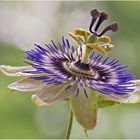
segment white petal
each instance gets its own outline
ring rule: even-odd
[[[124,99],[120,102],[123,103],[139,103],[140,101],[140,90],[137,90],[137,89],[126,99]]]
[[[123,103],[139,103],[140,101],[140,80],[135,80],[131,81],[135,84],[136,84],[134,92],[130,94],[130,95],[127,99],[123,100]]]
[[[42,89],[45,85],[45,83],[38,80],[33,80],[29,78],[25,78],[25,79],[20,80],[13,83],[9,85],[8,86],[9,89],[21,91],[36,91]]]
[[[126,95],[126,97],[122,96],[123,97],[119,96],[115,96],[115,97],[112,95],[111,95],[107,97],[106,95],[106,99],[107,98],[116,102],[121,103],[139,103],[140,101],[140,90],[135,90],[134,92]]]
[[[135,83],[137,86],[140,86],[140,80],[132,80],[131,82]]]
[[[136,83],[136,89],[139,89],[140,91],[140,80],[132,80],[134,81],[130,81],[133,82],[135,85]]]
[[[37,104],[38,105],[49,105],[61,100],[65,99],[71,95],[76,88],[78,86],[74,85],[70,88],[71,89],[65,90],[66,86],[68,86],[70,82],[66,82],[68,83],[57,85],[48,85],[41,90],[37,94],[32,96],[32,98],[33,102]]]
[[[98,94],[102,97],[106,99],[111,100],[115,102],[121,103],[125,103],[128,102],[128,98],[132,95],[134,94],[132,92],[121,95],[122,94],[114,94],[116,93],[109,94],[111,93],[107,94],[104,94],[99,92]],[[133,86],[128,88],[132,89],[131,88],[135,90],[136,86]],[[97,86],[96,84],[96,88],[99,89],[103,87],[101,86]]]
[[[100,95],[101,96],[110,100],[120,103],[139,103],[140,101],[140,80],[134,80],[136,81],[132,81],[136,84],[135,89],[133,92],[123,95],[113,94],[103,94],[99,93]]]
[[[106,98],[106,99],[114,101],[120,103],[124,103],[124,101],[128,99],[131,95],[131,93],[125,94],[125,95],[111,94],[105,94],[99,93],[100,96]]]
[[[29,66],[15,67],[3,65],[0,65],[0,71],[4,74],[8,76],[26,76],[33,75],[35,74],[23,73],[21,72],[28,70],[33,70],[35,69],[30,66]]]
[[[131,94],[130,92],[130,96],[127,98],[122,100],[121,103],[139,103],[140,101],[140,80],[132,80],[134,81],[130,81],[133,82],[135,84],[136,84],[135,89]]]

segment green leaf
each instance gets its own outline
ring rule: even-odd
[[[99,96],[98,95],[97,102],[97,107],[99,108],[103,108],[108,107],[119,103],[116,102],[111,100],[109,100],[103,97]]]

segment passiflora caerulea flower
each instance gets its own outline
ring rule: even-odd
[[[26,52],[26,63],[30,66],[18,67],[14,67],[2,65],[0,67],[1,72],[9,76],[24,76],[25,78],[8,85],[9,89],[28,92],[29,91],[36,91],[36,93],[32,96],[32,100],[39,105],[46,106],[65,99],[70,101],[71,109],[77,120],[86,130],[92,129],[96,126],[97,112],[98,108],[100,108],[112,105],[116,103],[136,103],[140,101],[140,80],[136,80],[135,76],[127,72],[127,66],[121,65],[117,59],[112,59],[107,56],[108,52],[112,50],[113,46],[109,37],[103,35],[108,31],[112,31],[114,32],[118,30],[118,24],[115,22],[105,27],[99,34],[98,29],[102,22],[108,18],[107,12],[100,12],[95,9],[91,11],[92,20],[88,31],[81,29],[76,29],[73,33],[69,33],[70,37],[72,37],[78,44],[74,46],[69,42],[71,41],[62,36],[62,41],[57,43],[51,42],[51,44],[46,44],[46,48],[36,44],[34,49]]]

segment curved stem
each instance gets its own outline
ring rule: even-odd
[[[73,114],[71,109],[70,111],[69,120],[67,130],[65,139],[66,138],[68,140],[70,137],[71,132],[72,128],[73,118]]]

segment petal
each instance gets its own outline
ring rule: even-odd
[[[139,103],[140,101],[140,88],[138,91],[137,89],[126,99],[124,99],[120,102],[123,103]]]
[[[125,100],[129,98],[131,94],[130,93],[122,95],[114,94],[103,94],[99,93],[99,97],[100,96],[105,99],[108,100],[115,101],[113,102],[123,103],[124,101]]]
[[[113,94],[109,94],[111,95],[107,94],[103,95],[104,94],[101,95],[100,93],[100,96],[106,99],[111,100],[115,102],[122,103],[136,103],[140,102],[140,89],[136,89],[133,93],[129,93],[124,95]]]
[[[130,95],[127,99],[123,100],[122,99],[122,103],[139,103],[140,101],[140,80],[135,80],[131,81],[135,84],[136,84],[136,86],[134,92],[130,94]]]
[[[21,73],[24,71],[28,70],[32,70],[34,69],[30,66],[16,67],[8,66],[4,65],[0,65],[0,71],[4,74],[8,76],[26,76],[32,75],[34,74],[25,73]]]
[[[132,82],[136,85],[136,89],[140,89],[140,80],[134,80],[130,81]]]
[[[21,91],[36,91],[42,89],[45,85],[46,84],[38,80],[33,80],[29,78],[25,78],[25,79],[20,80],[13,83],[9,85],[8,86],[9,89]]]
[[[103,94],[99,93],[101,97],[106,98],[106,99],[114,101],[120,103],[139,103],[140,101],[140,80],[132,80],[134,81],[130,81],[132,82],[137,85],[135,85],[135,90],[131,93],[126,94],[122,95],[114,94]]]
[[[65,99],[71,95],[75,89],[76,89],[77,85],[73,85],[69,90],[65,90],[65,89],[69,84],[71,82],[68,82],[63,84],[57,85],[48,85],[46,86],[35,95],[32,96],[32,99],[35,104],[36,102],[36,104],[41,106],[41,105],[43,106],[50,105],[58,101]]]
[[[120,103],[139,103],[140,101],[140,90],[136,90],[132,93],[127,95],[130,95],[124,98],[123,97],[119,98],[112,98],[112,100],[117,102]]]
[[[71,98],[70,99],[71,103],[72,111],[74,114],[77,120],[81,125],[83,127],[87,130],[93,129],[96,125],[97,115],[97,100],[96,93],[93,94],[89,92],[87,92],[88,94],[88,98],[83,92],[79,91],[81,92],[76,96],[76,94],[72,94]]]

